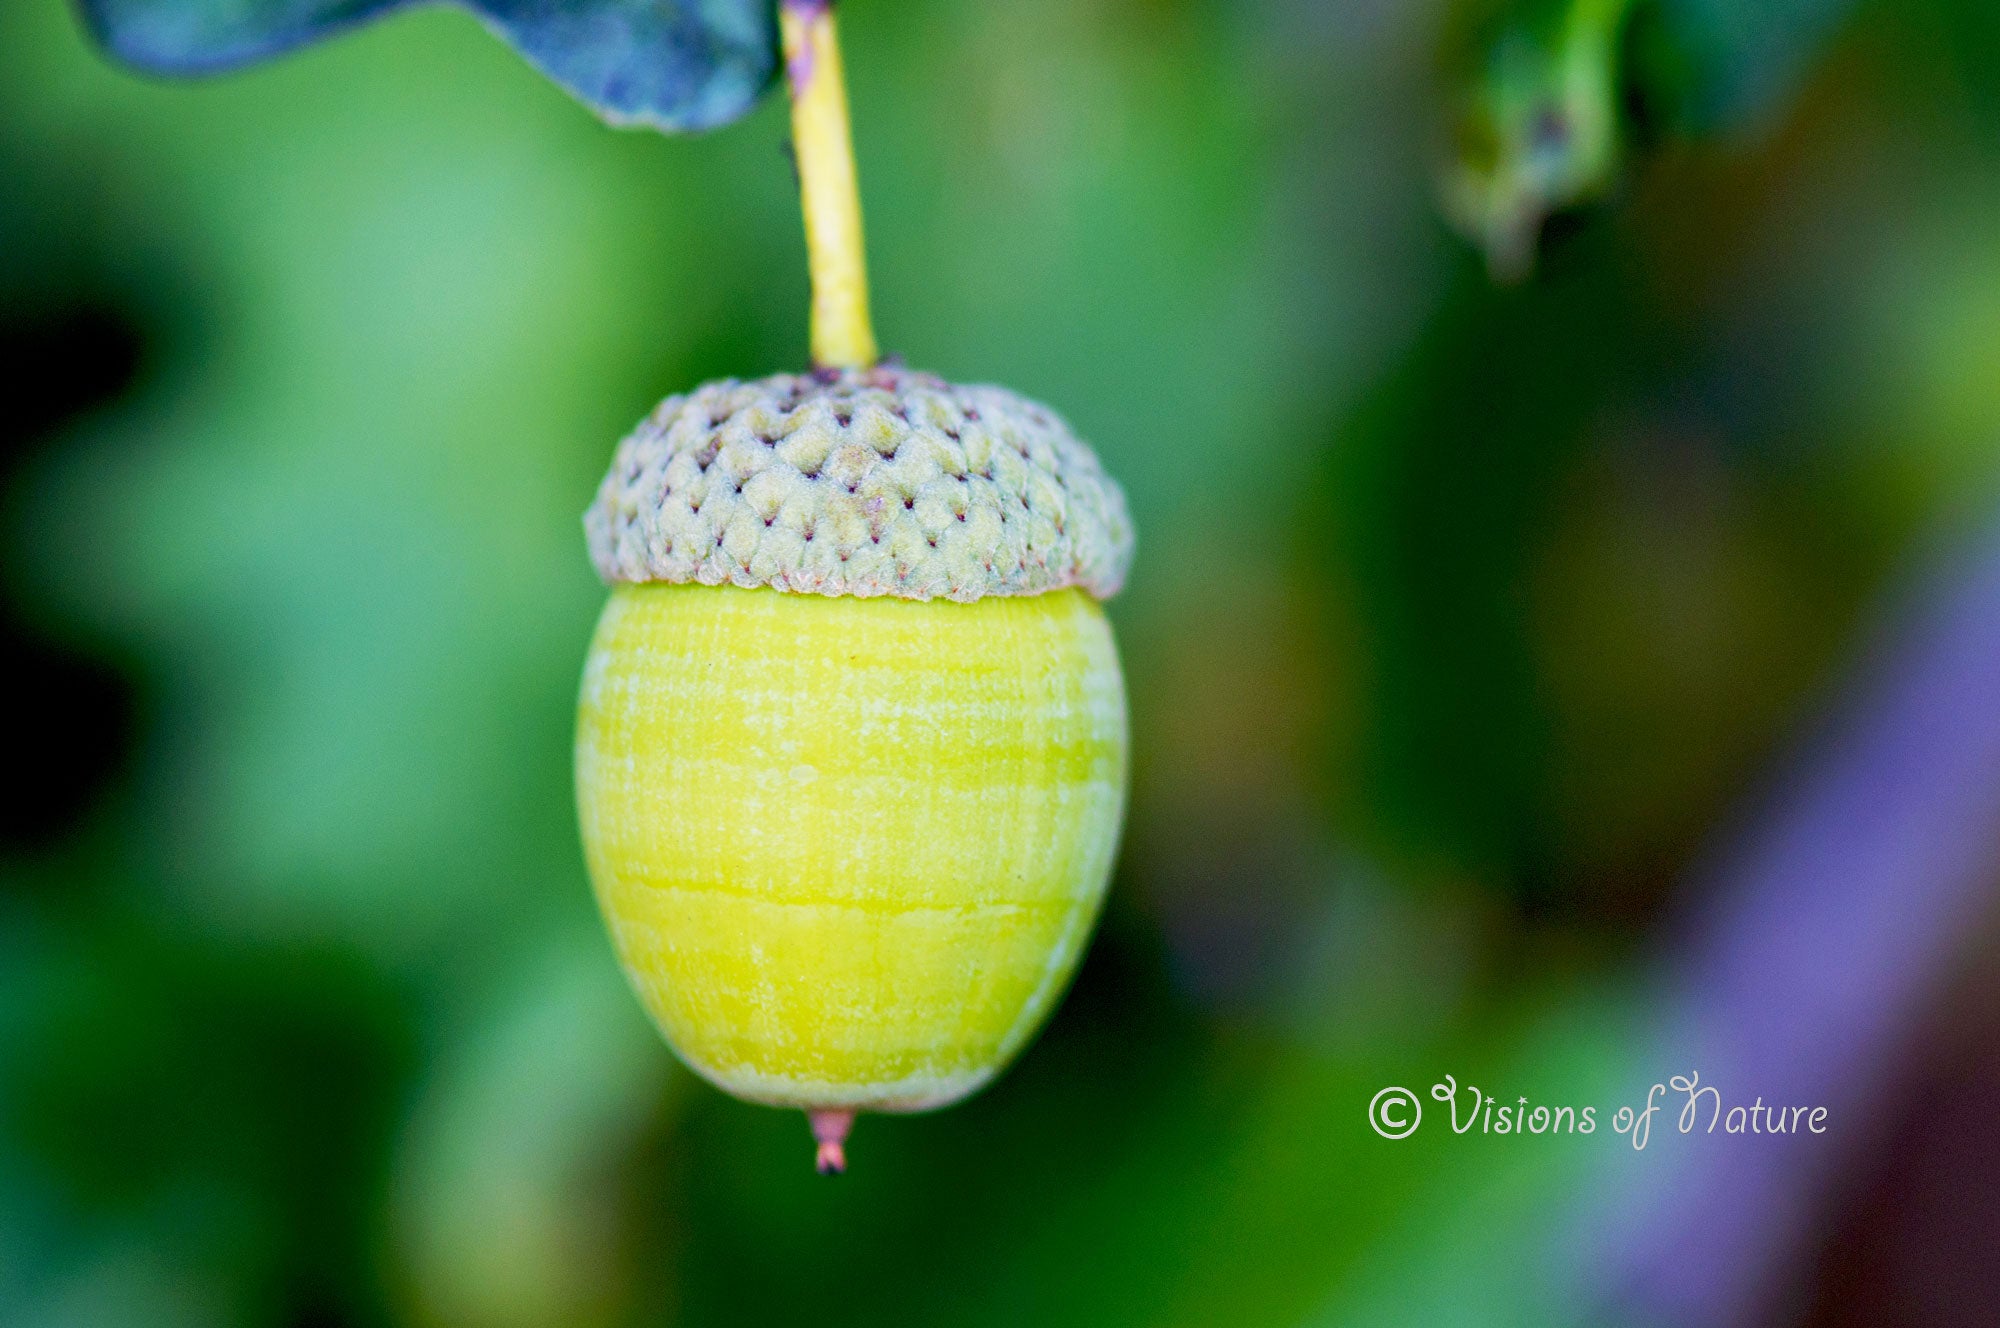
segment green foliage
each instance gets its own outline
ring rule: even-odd
[[[1765,120],[1778,111],[1840,22],[1854,7],[1854,0],[1765,0],[1758,4],[1737,0],[1651,0],[1635,40],[1642,91],[1683,133],[1725,133]]]
[[[1600,196],[1610,187],[1622,135],[1618,56],[1630,0],[1571,0],[1554,6],[1541,5],[1510,19],[1490,45],[1485,75],[1475,83],[1462,121],[1459,151],[1445,187],[1445,202],[1455,221],[1484,246],[1496,276],[1516,278],[1526,275],[1543,222],[1553,213]]]
[[[699,131],[727,124],[749,111],[773,80],[779,62],[773,9],[768,0],[461,0],[535,66],[613,123],[644,125],[670,132]],[[427,0],[80,0],[89,27],[108,52],[141,69],[168,74],[204,73],[244,65],[324,39],[362,22]]]
[[[1453,222],[1484,249],[1495,276],[1517,280],[1529,271],[1544,222],[1561,212],[1602,199],[1617,186],[1635,111],[1654,129],[1686,134],[1727,134],[1761,122],[1777,109],[1852,0],[1783,0],[1749,5],[1732,0],[1505,0],[1497,6],[1482,6],[1457,122],[1455,149],[1443,175],[1443,202]]]

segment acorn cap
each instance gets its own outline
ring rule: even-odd
[[[1121,588],[1132,558],[1133,533],[1123,493],[1054,411],[996,386],[958,386],[896,366],[872,369],[719,381],[667,399],[621,444],[584,522],[593,563],[603,581],[729,584],[804,593],[970,601],[988,596],[1031,595],[1075,585],[1104,600]]]

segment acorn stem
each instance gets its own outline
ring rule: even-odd
[[[843,1173],[846,1168],[844,1143],[855,1119],[855,1113],[850,1110],[808,1110],[807,1115],[817,1146],[815,1165],[821,1175]]]
[[[792,107],[792,134],[804,219],[811,287],[811,357],[817,368],[866,369],[879,359],[871,321],[861,215],[844,76],[831,0],[781,0],[779,13]]]

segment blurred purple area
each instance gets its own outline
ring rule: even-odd
[[[1687,1138],[1668,1133],[1690,1094],[1670,1090],[1648,1156],[1626,1159],[1600,1217],[1609,1232],[1602,1257],[1611,1321],[1721,1328],[1788,1322],[1805,1307],[1786,1303],[1840,1203],[1853,1199],[1874,1158],[1944,1150],[1962,1165],[1949,1212],[1911,1210],[1899,1243],[1918,1250],[1957,1235],[1955,1279],[1986,1262],[1989,1288],[2000,1292],[2000,1200],[1973,1178],[1993,1176],[1993,1153],[1977,1136],[1990,1126],[1978,1090],[1992,1072],[1955,1073],[1960,1138],[1940,1126],[1896,1138],[1924,1121],[1896,1111],[1899,1088],[1924,1073],[1925,1025],[1970,969],[1990,999],[1996,881],[2000,881],[2000,519],[1932,564],[1886,616],[1848,689],[1744,834],[1698,882],[1695,912],[1669,950],[1654,1065],[1719,1089],[1723,1105],[1825,1107],[1824,1132],[1764,1133],[1729,1134],[1704,1095]],[[1840,1299],[1859,1299],[1910,1323],[1930,1279],[1923,1259],[1883,1259],[1870,1286],[1827,1272],[1847,1292],[1820,1312],[1818,1322],[1858,1322]],[[1925,1323],[1993,1323],[1993,1305],[1959,1281]]]

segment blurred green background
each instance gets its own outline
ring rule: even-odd
[[[1555,1324],[1579,1303],[1559,1250],[1616,1139],[1377,1138],[1364,1115],[1377,1087],[1480,1075],[1548,1101],[1619,1101],[1667,1070],[1643,1057],[1647,968],[1701,858],[1742,821],[1850,664],[1874,604],[1915,555],[1981,520],[2000,493],[2000,13],[1982,0],[1823,4],[1778,90],[1715,136],[1642,114],[1610,202],[1556,222],[1530,280],[1502,283],[1442,219],[1437,178],[1480,14],[1436,1],[853,0],[842,9],[884,346],[948,378],[1002,382],[1061,409],[1128,487],[1142,539],[1135,579],[1112,609],[1131,683],[1137,764],[1128,832],[1105,926],[1069,1000],[1016,1069],[973,1103],[929,1118],[863,1120],[841,1182],[814,1177],[801,1120],[728,1100],[676,1067],[624,988],[590,903],[572,818],[569,737],[579,665],[600,600],[578,524],[615,440],[667,392],[802,363],[806,287],[781,104],[699,140],[608,131],[458,11],[414,11],[260,70],[197,84],[155,83],[103,63],[61,0],[10,0],[0,12],[0,345],[8,386],[0,533],[10,781],[0,840],[0,1321],[10,1325]],[[1893,1142],[1859,1151],[1782,1298],[1810,1322],[1903,1322],[1840,1275],[1908,1219],[1897,1180],[1927,1172]],[[1986,978],[1926,1016],[2000,1042]]]

